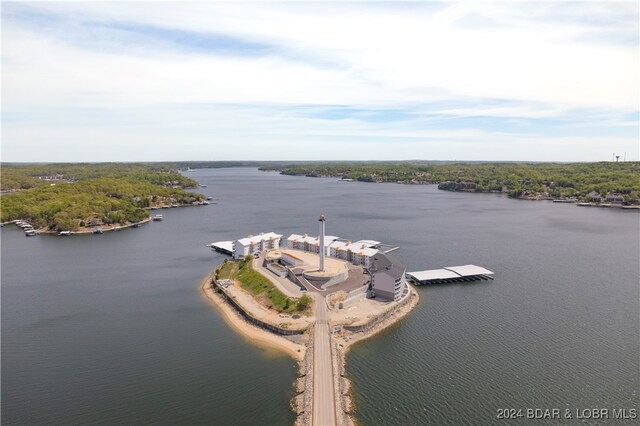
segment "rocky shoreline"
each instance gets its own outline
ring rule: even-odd
[[[313,402],[313,326],[302,338],[298,337],[296,343],[290,338],[279,335],[250,323],[237,312],[225,298],[215,293],[210,284],[215,272],[213,272],[201,281],[201,288],[206,298],[220,310],[225,320],[237,331],[246,337],[252,343],[262,346],[269,346],[283,351],[296,360],[298,364],[298,376],[292,385],[296,393],[290,402],[291,409],[297,416],[294,425],[299,426],[312,424]],[[415,288],[409,287],[408,299],[390,315],[386,316],[382,321],[373,319],[371,326],[360,332],[346,332],[349,340],[343,343],[335,336],[331,336],[331,346],[337,415],[337,426],[352,426],[356,424],[354,416],[355,408],[351,395],[351,383],[345,374],[346,368],[346,356],[350,348],[357,342],[370,338],[397,322],[412,311],[418,303],[419,297]]]
[[[357,423],[354,416],[356,409],[352,396],[352,388],[350,380],[346,376],[346,356],[353,345],[357,343],[373,337],[384,330],[395,324],[411,312],[419,304],[419,295],[416,289],[409,284],[410,293],[406,302],[383,320],[375,323],[364,331],[349,334],[349,340],[344,343],[339,343],[336,339],[332,338],[332,352],[334,360],[334,381],[336,385],[336,406],[339,412],[344,413],[344,423],[339,423],[339,425],[353,426]]]

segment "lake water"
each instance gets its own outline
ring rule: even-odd
[[[373,239],[402,246],[395,254],[414,270],[473,263],[495,271],[495,281],[420,287],[421,303],[409,316],[375,338],[356,345],[348,356],[347,373],[353,381],[358,420],[364,425],[395,424],[495,424],[497,409],[556,408],[565,409],[638,408],[640,342],[639,331],[639,216],[634,212],[512,200],[500,195],[443,192],[431,186],[354,183],[286,176],[249,169],[195,170],[189,175],[209,187],[198,190],[218,202],[212,206],[162,210],[166,220],[130,230],[96,236],[25,238],[17,227],[2,227],[2,419],[4,424],[292,424],[294,417],[288,405],[296,372],[295,362],[281,354],[254,347],[235,334],[201,295],[198,282],[224,258],[203,245],[265,231],[317,234],[317,214],[327,214],[327,233],[355,239]]]

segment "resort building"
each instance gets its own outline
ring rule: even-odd
[[[320,241],[319,237],[311,237],[306,234],[304,235],[293,234],[287,238],[284,245],[288,248],[311,252],[319,254],[320,252]],[[325,236],[324,240],[325,250],[325,254],[327,254],[329,245],[333,242],[339,238],[335,236]]]
[[[336,241],[329,245],[329,256],[333,257],[347,261],[350,261],[349,254],[347,248],[349,244],[346,242],[340,241]]]
[[[354,243],[341,241],[335,241],[329,245],[329,256],[348,261],[357,265],[362,265],[366,268],[368,268],[372,257],[380,251],[375,247],[382,243],[371,240],[361,240]]]
[[[406,267],[399,262],[396,258],[388,254],[380,253],[376,253],[370,260],[370,267],[372,291],[375,297],[379,297],[384,299],[396,301],[400,299],[406,286],[406,281],[405,277],[406,271]]]
[[[249,236],[245,238],[239,239],[233,242],[233,257],[237,259],[245,257],[247,255],[251,255],[258,252],[275,249],[280,247],[282,235],[272,232],[267,233],[261,233],[256,236]]]

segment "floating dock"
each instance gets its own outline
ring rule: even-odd
[[[413,281],[415,285],[436,284],[482,280],[486,280],[493,279],[494,273],[482,267],[474,265],[463,265],[461,266],[453,266],[440,269],[410,272],[406,274],[409,279]]]
[[[233,241],[219,241],[221,242],[216,242],[208,245],[208,247],[210,247],[214,250],[225,254],[232,255],[233,255]]]

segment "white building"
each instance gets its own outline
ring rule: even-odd
[[[370,259],[380,251],[375,247],[382,243],[372,240],[360,240],[355,242],[347,241],[340,241],[338,236],[325,236],[325,255],[350,262],[357,265],[362,265],[367,269],[370,263]],[[315,253],[320,253],[320,242],[318,237],[313,237],[306,235],[292,234],[286,240],[284,244],[287,248],[300,250]]]
[[[400,299],[404,291],[406,284],[406,267],[391,255],[378,253],[371,258],[371,265],[370,269],[372,277],[372,289],[375,296],[389,300],[396,301]]]
[[[329,251],[328,255],[333,257],[347,261],[350,261],[349,254],[347,249],[348,243],[341,241],[336,241],[329,245]]]
[[[329,256],[351,262],[357,265],[364,265],[366,269],[369,267],[370,259],[380,251],[374,247],[380,244],[380,242],[369,240],[361,240],[354,243],[341,241],[334,241],[329,247]]]
[[[365,247],[358,250],[351,252],[351,263],[358,265],[362,265],[368,269],[370,265],[371,259],[380,251],[369,247]]]
[[[257,252],[275,249],[280,246],[282,235],[272,232],[264,233],[254,236],[249,236],[245,238],[239,239],[233,242],[233,257],[237,259],[242,258],[248,255],[252,255]]]
[[[306,234],[304,235],[293,234],[289,236],[285,242],[285,246],[288,248],[311,252],[319,254],[320,252],[320,242],[319,237],[311,237]],[[333,242],[339,238],[335,236],[325,236],[325,254],[328,254],[328,248],[332,242]]]

